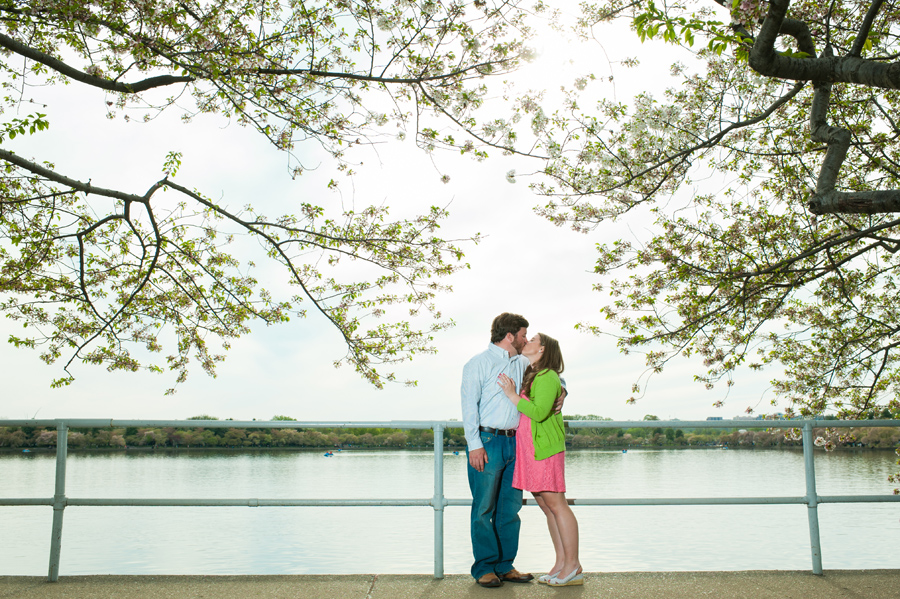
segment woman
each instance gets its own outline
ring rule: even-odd
[[[556,560],[549,573],[540,577],[537,581],[553,586],[568,586],[583,585],[584,580],[578,554],[578,526],[577,521],[565,498],[564,462],[565,458],[565,435],[562,415],[553,412],[554,402],[560,393],[561,385],[559,375],[563,372],[564,364],[558,341],[540,332],[529,340],[521,353],[531,361],[524,374],[521,397],[516,394],[514,381],[502,373],[497,381],[520,413],[516,439],[516,464],[513,477],[513,487],[531,492],[546,516],[549,530],[556,554]]]

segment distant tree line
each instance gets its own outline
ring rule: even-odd
[[[334,428],[330,429],[292,428],[253,429],[231,428],[173,428],[128,427],[123,428],[69,429],[68,446],[72,449],[146,447],[161,448],[314,448],[356,447],[375,448],[431,448],[434,443],[433,430],[378,428]],[[800,446],[802,442],[796,431],[758,427],[742,429],[705,429],[662,427],[647,428],[569,428],[566,441],[571,448],[690,447],[725,446],[747,448]],[[814,429],[817,444],[831,449],[841,447],[896,448],[900,445],[900,428],[859,427],[848,429]],[[56,428],[26,427],[0,427],[0,448],[36,448],[56,446]],[[445,429],[443,435],[444,445],[449,448],[465,448],[465,437],[462,427]],[[611,420],[593,415],[566,416],[566,420]],[[190,418],[194,420],[218,420],[211,416],[204,415]],[[284,416],[274,416],[272,421],[288,421],[294,419]],[[651,415],[644,420],[659,420]]]
[[[184,429],[171,427],[159,428],[130,427],[110,429],[69,429],[68,444],[69,449],[142,447],[165,448],[241,448],[264,447],[269,448],[292,447],[296,448],[371,447],[433,447],[433,432],[429,430],[403,430],[376,428],[354,429],[266,429],[210,428]],[[57,431],[51,428],[29,427],[0,427],[0,447],[21,448],[54,447],[57,442]]]
[[[734,430],[706,429],[680,429],[658,427],[654,428],[640,428],[570,429],[568,440],[573,448],[612,447],[689,447],[722,446],[747,448],[760,447],[802,447],[802,438],[788,430],[759,428]],[[831,444],[830,448],[847,447],[896,448],[900,443],[900,428],[869,428],[861,427],[849,429],[845,432],[814,428],[813,433],[818,445]]]
[[[574,448],[608,447],[689,447],[722,446],[746,448],[789,447],[802,446],[802,437],[797,429],[782,429],[766,428],[765,421],[747,421],[746,428],[736,429],[709,429],[662,427],[646,428],[569,428],[568,443]],[[844,447],[858,447],[900,450],[900,428],[874,427],[856,427],[847,429],[813,428],[813,436],[816,444],[829,450]],[[566,420],[592,421],[610,421],[611,419],[593,415],[566,416]],[[889,412],[885,414],[872,414],[873,418],[893,419],[898,416]],[[643,421],[659,421],[658,416],[646,415]],[[835,419],[826,416],[824,420]]]

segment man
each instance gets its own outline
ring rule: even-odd
[[[518,314],[503,313],[495,318],[491,327],[491,343],[485,351],[472,358],[464,367],[461,390],[463,424],[467,442],[468,478],[473,500],[471,515],[471,534],[474,558],[471,573],[479,585],[490,588],[502,586],[502,582],[527,583],[533,579],[532,575],[517,571],[512,565],[517,553],[520,526],[519,511],[522,505],[522,491],[512,487],[516,448],[515,435],[520,415],[496,382],[501,372],[510,377],[520,389],[528,359],[519,355],[527,340],[528,321]],[[564,390],[557,404],[557,411],[565,394]]]

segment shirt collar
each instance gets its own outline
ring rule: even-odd
[[[504,349],[493,343],[490,343],[487,350],[495,354],[499,357],[502,357],[508,360],[510,360],[518,355],[517,354],[510,356],[508,351]]]

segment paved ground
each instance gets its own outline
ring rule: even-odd
[[[861,571],[826,571],[822,577],[806,572],[776,571],[724,572],[616,573],[587,573],[585,586],[554,589],[538,584],[507,584],[498,589],[483,589],[467,575],[452,575],[440,580],[424,575],[264,576],[61,576],[58,583],[50,583],[39,577],[0,576],[0,599],[288,599],[414,599],[465,598],[522,599],[551,597],[637,599],[695,599],[707,597],[721,599],[900,599],[900,570],[865,570]]]

